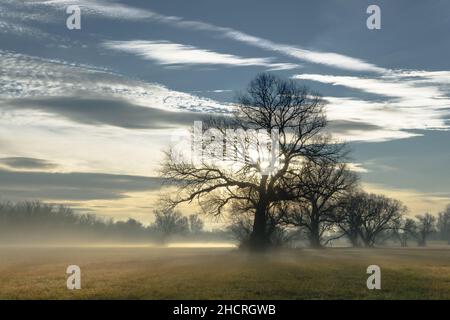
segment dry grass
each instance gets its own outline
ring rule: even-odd
[[[142,248],[0,248],[0,298],[5,299],[450,299],[450,248],[375,249],[371,250],[354,249],[292,250],[258,256],[253,256],[230,249],[162,249]],[[82,272],[82,290],[66,290],[66,267],[71,264],[80,265]],[[366,285],[366,267],[371,264],[380,265],[382,272],[382,290],[367,290]]]

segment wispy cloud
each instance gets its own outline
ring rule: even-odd
[[[57,167],[58,172],[83,171],[146,175],[157,170],[161,155],[161,150],[169,143],[174,126],[183,127],[202,117],[200,112],[209,113],[225,112],[228,108],[227,104],[198,96],[173,90],[159,84],[133,80],[104,69],[10,52],[0,51],[0,130],[1,144],[0,157],[8,158],[17,156],[40,159],[51,156],[54,161],[61,165]]]
[[[291,57],[299,60],[316,64],[320,64],[340,69],[359,71],[375,72],[380,73],[388,71],[388,70],[367,62],[361,59],[348,56],[333,52],[323,52],[315,50],[310,50],[297,46],[279,43],[263,38],[254,36],[232,28],[218,26],[200,21],[196,21],[186,20],[180,17],[162,15],[148,10],[146,11],[153,14],[151,18],[155,21],[179,28],[189,28],[194,30],[214,32],[220,37],[229,39],[249,45]]]
[[[47,59],[0,50],[0,99],[42,97],[55,97],[70,96],[76,93],[88,96],[107,96],[111,98],[123,99],[135,104],[172,111],[218,111],[226,109],[227,105],[213,100],[182,92],[171,90],[159,84],[133,80],[105,69],[84,65],[72,64],[64,61]]]
[[[254,36],[232,28],[219,26],[201,21],[187,20],[181,17],[164,15],[148,10],[144,10],[149,14],[149,18],[156,22],[164,23],[174,27],[183,28],[189,28],[193,30],[215,32],[218,36],[240,42],[249,45],[292,57],[303,61],[330,66],[341,69],[357,71],[364,71],[381,73],[389,71],[389,69],[383,68],[370,63],[358,58],[348,56],[333,52],[324,52],[316,50],[311,50],[303,48],[299,46],[279,43],[263,38]]]
[[[328,131],[332,133],[335,138],[342,141],[378,142],[403,139],[409,138],[420,135],[409,131],[404,131],[402,127],[389,128],[383,120],[390,115],[388,113],[384,113],[382,109],[371,106],[369,102],[365,101],[357,101],[333,97],[325,97],[328,101],[327,108],[327,113],[329,121]],[[370,117],[371,113],[378,116],[374,122]],[[376,109],[370,110],[371,107]]]
[[[361,173],[365,173],[369,172],[369,170],[365,168],[364,168],[363,164],[359,163],[347,163],[349,170],[353,171],[354,172]]]
[[[172,27],[200,31],[213,32],[216,36],[233,40],[255,47],[285,55],[302,61],[329,66],[335,68],[356,71],[363,71],[381,73],[386,72],[389,70],[370,63],[361,59],[333,52],[324,52],[317,50],[311,50],[294,45],[279,43],[263,38],[254,36],[232,28],[219,26],[212,24],[194,20],[188,20],[181,17],[164,15],[148,9],[134,7],[113,1],[91,0],[80,0],[76,1],[68,0],[53,0],[51,1],[38,1],[33,4],[38,5],[44,5],[62,8],[70,4],[77,4],[81,6],[85,9],[87,14],[94,14],[107,18],[133,20],[137,21],[162,23]]]
[[[183,111],[173,112],[155,108],[136,105],[125,100],[117,98],[113,99],[105,97],[84,97],[72,96],[42,98],[31,98],[13,99],[6,101],[0,106],[0,110],[33,110],[40,111],[59,116],[71,121],[83,124],[92,125],[105,125],[128,129],[158,129],[169,128],[192,125],[195,121],[200,121],[206,116],[198,112],[189,112]]]
[[[31,6],[41,6],[54,7],[60,9],[65,8],[70,5],[77,5],[81,7],[84,13],[94,15],[115,19],[136,20],[155,18],[155,14],[149,11],[122,4],[113,0],[114,1],[90,0],[50,0],[46,1],[34,1],[26,3]]]
[[[65,44],[69,43],[66,38],[60,36],[43,30],[37,23],[51,23],[54,19],[54,15],[52,16],[50,11],[46,10],[41,6],[34,6],[32,2],[26,1],[2,0],[0,3],[0,35],[10,35],[28,38],[29,39],[44,39],[47,41],[57,41]]]
[[[421,108],[404,107],[395,102],[389,101],[371,101],[348,97],[334,97],[328,96],[323,98],[328,102],[327,107],[327,116],[331,120],[359,122],[364,124],[368,123],[377,126],[372,130],[366,130],[350,127],[343,133],[338,132],[340,137],[349,140],[372,141],[382,141],[409,138],[420,134],[411,131],[418,129],[446,129],[448,127],[443,118],[443,112],[429,108],[419,107]]]
[[[406,71],[399,72],[398,75],[407,78],[411,78],[418,83],[433,83],[450,84],[450,71],[435,71],[413,70],[404,70]]]
[[[329,103],[328,108],[330,120],[347,120],[373,124],[382,128],[384,132],[379,131],[380,138],[388,139],[414,136],[404,130],[423,129],[446,129],[450,128],[447,120],[450,116],[450,104],[449,87],[447,81],[448,72],[404,71],[393,71],[388,74],[375,78],[364,76],[341,76],[317,74],[301,74],[293,76],[293,79],[313,81],[336,86],[340,86],[379,96],[378,100],[372,101],[354,97],[350,92],[347,97],[326,97]],[[363,138],[370,132],[364,132]],[[352,133],[359,133],[358,129]],[[389,132],[394,133],[393,137]]]
[[[237,66],[263,66],[275,70],[299,68],[299,65],[284,63],[274,63],[272,58],[246,58],[230,54],[220,53],[205,49],[201,49],[193,46],[174,43],[167,41],[145,41],[134,40],[130,41],[107,41],[103,43],[104,47],[110,49],[134,54],[148,60],[156,61],[160,65],[214,65]]]
[[[27,157],[8,157],[6,158],[0,158],[0,165],[3,165],[11,169],[16,169],[22,170],[24,169],[29,170],[40,169],[38,170],[47,169],[51,169],[56,167],[57,165],[50,161],[42,159],[31,158]]]
[[[374,78],[366,77],[344,76],[327,75],[317,74],[302,74],[293,76],[294,79],[307,80],[315,81],[334,85],[338,85],[360,90],[370,93],[391,97],[397,97],[413,99],[426,97],[431,99],[436,98],[442,98],[443,96],[442,92],[437,88],[432,86],[420,86],[413,81],[408,81],[394,76],[392,77],[382,77]]]
[[[82,200],[105,199],[118,199],[127,197],[127,193],[134,192],[157,190],[162,186],[162,178],[138,176],[91,173],[80,172],[68,173],[51,173],[42,171],[38,172],[24,171],[10,171],[0,169],[0,177],[1,181],[8,181],[7,185],[0,185],[1,194],[8,199],[13,200],[33,199],[44,200]]]
[[[224,32],[223,37],[229,38],[250,45],[282,54],[304,61],[316,64],[320,64],[340,69],[381,73],[389,71],[388,70],[367,62],[361,59],[356,58],[332,52],[323,52],[306,49],[296,46],[278,43],[262,38],[249,35],[242,32],[227,28],[218,28],[224,30],[216,30],[216,27],[211,26],[212,31]]]

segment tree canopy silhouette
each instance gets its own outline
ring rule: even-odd
[[[173,148],[166,152],[166,158],[163,164],[162,175],[178,187],[178,193],[166,200],[168,205],[175,206],[184,202],[198,201],[205,212],[217,215],[222,214],[225,208],[229,208],[236,204],[253,215],[252,229],[248,245],[251,249],[266,249],[270,244],[270,238],[276,218],[276,206],[284,201],[296,201],[302,194],[301,174],[303,165],[307,160],[317,164],[321,161],[336,162],[343,157],[343,146],[333,143],[324,130],[327,124],[324,108],[324,100],[317,94],[300,85],[296,81],[282,79],[270,74],[259,74],[249,85],[245,93],[239,96],[232,117],[213,118],[204,122],[202,128],[203,138],[193,142],[201,144],[202,157],[199,162],[179,158]],[[267,141],[261,134],[272,138],[270,157],[265,154]],[[244,139],[239,139],[237,132],[244,135]]]

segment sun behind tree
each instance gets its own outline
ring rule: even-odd
[[[278,222],[276,206],[287,201],[296,201],[302,196],[301,170],[304,163],[310,161],[316,163],[341,161],[344,155],[342,144],[333,143],[324,130],[327,124],[324,108],[324,99],[292,80],[282,79],[270,74],[265,73],[257,76],[249,85],[245,93],[239,96],[232,117],[212,118],[202,124],[202,129],[210,132],[201,141],[202,158],[198,161],[181,160],[172,148],[167,152],[161,175],[178,187],[178,192],[165,202],[172,207],[184,202],[198,201],[204,212],[215,215],[221,215],[227,209],[239,207],[243,213],[251,213],[253,217],[252,230],[246,245],[252,250],[263,250],[270,246],[271,234]],[[270,163],[260,153],[267,141],[260,134],[276,138],[276,146],[272,143]],[[230,143],[230,129],[244,134],[244,139],[231,139],[235,143]],[[274,170],[266,171],[267,166],[275,166]],[[211,150],[224,150],[224,152],[211,152]],[[223,138],[228,134],[227,141]]]

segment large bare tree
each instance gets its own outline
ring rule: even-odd
[[[270,234],[276,221],[273,209],[278,202],[297,199],[300,192],[297,178],[305,161],[317,161],[325,159],[334,161],[341,156],[341,146],[329,142],[331,140],[322,133],[327,123],[324,111],[324,101],[318,96],[293,80],[281,79],[270,74],[260,74],[250,83],[246,92],[240,95],[231,118],[212,119],[203,123],[201,145],[202,156],[200,160],[192,161],[181,159],[173,149],[167,152],[161,174],[178,187],[178,193],[165,202],[173,206],[186,202],[198,201],[205,212],[217,215],[221,214],[234,203],[253,215],[252,227],[249,243],[250,249],[264,249],[270,245]],[[231,128],[244,133],[245,139],[235,139],[237,135],[231,136]],[[260,134],[271,137],[272,144],[267,148],[267,139]],[[194,149],[198,147],[199,139],[194,137]],[[266,150],[270,151],[267,157]]]

